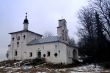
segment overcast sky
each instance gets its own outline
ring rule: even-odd
[[[88,0],[0,0],[0,59],[3,59],[5,55],[8,48],[8,44],[10,44],[10,39],[11,39],[9,34],[7,33],[18,31],[23,29],[23,21],[25,17],[25,13],[27,12],[28,13],[29,27],[30,30],[35,32],[37,33],[44,34],[46,32],[50,32],[56,35],[57,31],[56,27],[58,26],[58,20],[64,18],[67,20],[67,24],[69,32],[69,36],[74,38],[77,42],[78,37],[77,36],[77,29],[79,26],[77,16],[78,16],[77,13],[82,7],[88,4]]]

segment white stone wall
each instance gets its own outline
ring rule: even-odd
[[[29,59],[32,58],[36,58],[37,56],[38,51],[42,52],[41,53],[41,57],[46,59],[47,62],[54,63],[67,63],[66,56],[66,45],[62,43],[57,42],[55,43],[50,43],[40,44],[36,45],[28,46],[28,49],[32,49],[29,51],[33,52],[33,56],[31,57],[28,56],[27,58]],[[47,52],[49,51],[50,52],[50,56],[47,56]],[[57,57],[54,56],[55,53],[57,53]],[[43,56],[45,53],[46,56],[45,57]],[[29,52],[28,51],[28,53],[29,53]]]
[[[45,57],[47,61],[47,62],[58,63],[67,63],[66,52],[66,45],[62,43],[58,42],[54,43],[49,43],[34,45],[27,45],[29,46],[25,45],[34,39],[41,38],[41,37],[34,35],[33,35],[30,33],[25,32],[23,33],[12,34],[11,37],[12,39],[14,36],[14,40],[11,39],[11,46],[9,48],[8,52],[9,56],[8,59],[12,59],[13,61],[13,59],[20,60],[29,59],[33,59],[37,57],[37,52],[40,51],[41,51],[41,57],[44,58],[43,55],[45,54],[46,56]],[[47,52],[49,51],[50,52],[50,56],[47,56]],[[30,52],[32,52],[32,57],[30,57]],[[54,56],[55,53],[57,53],[57,57]],[[15,55],[15,51],[17,51],[17,55]],[[19,46],[18,47],[17,42],[19,42]],[[23,36],[23,35],[25,35],[25,40]],[[17,38],[20,37],[20,38],[18,41]]]
[[[78,59],[78,52],[77,48],[72,47],[68,46],[67,47],[67,62],[69,63],[73,63],[73,59],[79,60]],[[73,53],[74,49],[76,51],[75,55],[76,57],[74,59],[74,54]]]
[[[46,59],[47,62],[54,63],[63,63],[68,64],[72,63],[73,53],[74,48],[68,46],[63,43],[57,42],[52,43],[48,43],[33,45],[26,45],[26,41],[22,41],[23,39],[21,41],[21,43],[18,48],[16,44],[17,41],[10,42],[13,44],[9,50],[9,58],[8,59],[24,60],[27,59],[33,59],[37,57],[38,57],[38,51],[42,52],[41,53],[41,57]],[[50,56],[47,56],[47,52],[49,51],[50,52]],[[15,51],[17,51],[17,56],[15,56]],[[32,57],[30,57],[30,53],[32,52]],[[55,53],[57,53],[57,57],[54,56]],[[46,56],[45,57],[43,56],[45,53]],[[18,35],[14,35],[12,36],[16,36]],[[19,33],[18,37],[20,35]],[[33,37],[31,36],[30,36],[31,38]]]
[[[9,55],[9,58],[7,59],[16,59],[20,60],[24,59],[24,56],[21,56],[24,54],[22,53],[25,49],[26,51],[27,45],[26,44],[35,39],[37,39],[41,38],[41,37],[35,34],[33,34],[29,32],[23,32],[19,33],[11,34],[11,40],[10,45],[12,46],[10,46],[8,51]],[[15,56],[15,51],[17,51],[17,56]],[[17,38],[21,37],[20,38],[20,39]],[[25,39],[24,37],[25,34]],[[13,39],[14,37],[14,41]]]

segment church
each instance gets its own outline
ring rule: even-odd
[[[29,22],[27,16],[27,12],[24,20],[23,23],[23,30],[18,31],[9,33],[11,36],[11,40],[9,45],[8,46],[7,56],[8,60],[24,60],[28,59],[43,58],[47,61],[45,62],[56,64],[62,63],[65,64],[69,64],[74,63],[74,60],[78,60],[78,49],[72,45],[69,44],[70,39],[69,39],[67,26],[66,23],[67,23],[65,19],[58,20],[57,35],[55,36],[42,37],[44,36],[40,34],[29,30],[28,28]]]

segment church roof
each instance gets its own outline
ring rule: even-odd
[[[49,37],[38,39],[34,40],[29,43],[28,44],[28,45],[32,45],[45,43],[58,42],[62,42],[60,37],[56,36],[49,36]]]
[[[29,30],[20,30],[22,31],[13,32],[8,34],[13,34],[17,33],[28,32],[41,36],[43,35],[36,33]]]
[[[47,43],[60,42],[65,44],[71,47],[78,48],[76,46],[69,44],[65,42],[60,38],[62,37],[56,36],[49,36],[49,37],[38,39],[33,40],[26,45],[34,45]]]

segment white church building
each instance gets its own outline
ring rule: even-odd
[[[74,60],[77,60],[78,58],[78,52],[77,48],[73,47],[74,46],[69,44],[68,28],[67,30],[66,20],[64,19],[59,20],[58,23],[57,32],[57,36],[53,36],[43,37],[43,35],[33,32],[29,30],[28,29],[29,22],[27,18],[27,13],[23,23],[24,26],[23,30],[15,32],[9,33],[10,35],[11,33],[11,41],[9,45],[8,46],[7,56],[8,60],[22,60],[38,58],[45,58],[46,62],[57,64],[59,63],[70,64],[74,62]]]

